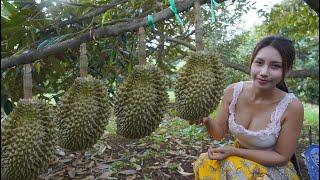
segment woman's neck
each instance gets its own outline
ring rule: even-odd
[[[275,87],[271,89],[264,90],[256,87],[255,85],[254,87],[254,83],[252,83],[251,90],[249,96],[250,94],[250,101],[255,102],[264,102],[268,101],[268,102],[276,97],[277,93],[277,88]]]

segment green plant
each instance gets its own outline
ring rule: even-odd
[[[315,105],[312,105],[307,103],[303,103],[304,109],[304,116],[305,120],[304,124],[307,125],[318,126],[319,128],[319,106]]]

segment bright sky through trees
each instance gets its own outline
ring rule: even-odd
[[[248,30],[254,26],[261,24],[264,19],[260,18],[258,15],[257,11],[261,9],[262,9],[269,12],[274,5],[277,4],[281,3],[283,0],[252,0],[249,2],[256,2],[254,6],[257,9],[250,9],[248,13],[244,15],[242,19],[244,23],[240,23],[239,26],[241,28],[245,28],[243,29]]]

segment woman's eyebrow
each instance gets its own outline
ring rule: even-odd
[[[264,59],[257,57],[256,60],[264,61]]]
[[[270,62],[273,63],[278,63],[282,64],[282,61],[278,60],[274,60]],[[263,58],[257,57],[256,60],[266,61],[263,59]]]
[[[277,63],[282,64],[282,62],[278,61],[271,61],[271,63]]]

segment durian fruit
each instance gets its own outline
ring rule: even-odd
[[[108,101],[106,92],[107,92],[106,88],[102,81],[96,79],[89,75],[85,77],[78,77],[70,88],[61,98],[58,104],[57,111],[56,120],[59,130],[58,135],[59,145],[64,148],[74,151],[80,151],[92,147],[99,139],[102,136],[110,116],[110,112],[111,108]]]
[[[166,86],[165,77],[163,73],[156,67],[152,65],[139,65],[134,67],[133,71],[131,73],[126,79],[124,83],[120,86],[117,91],[117,96],[115,106],[115,112],[117,128],[117,134],[121,135],[127,138],[141,138],[150,135],[159,125],[163,117],[167,107],[168,101],[168,96],[166,92]]]
[[[56,132],[55,125],[53,121],[53,113],[52,106],[43,101],[39,100],[23,99],[18,102],[15,108],[1,125],[1,179],[20,180],[29,180],[36,179],[38,175],[46,171],[49,165],[50,160],[54,157],[55,148]]]
[[[175,85],[176,106],[178,115],[181,118],[190,121],[191,123],[201,118],[209,116],[210,113],[213,112],[219,103],[223,91],[224,85],[223,70],[221,65],[217,57],[213,53],[202,51],[203,52],[192,53],[188,56],[186,64],[182,67],[178,73]]]

